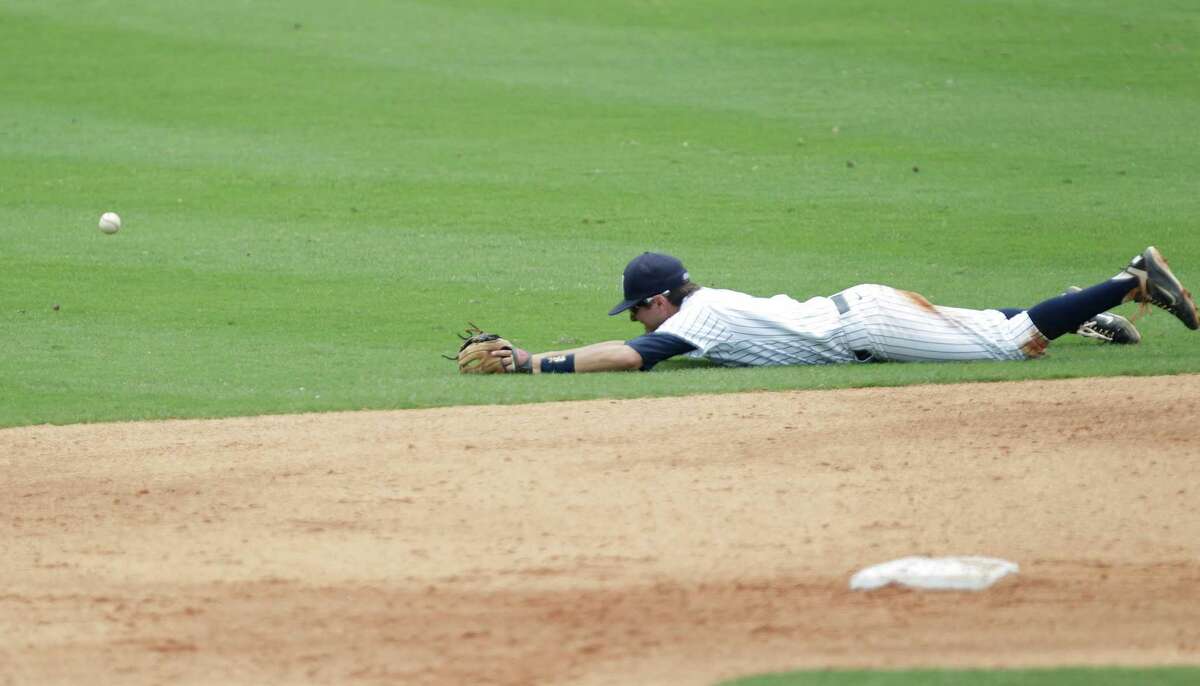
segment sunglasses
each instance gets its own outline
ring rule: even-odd
[[[665,295],[671,291],[669,289],[659,294],[644,299],[631,306],[629,310],[631,315],[636,314],[638,309],[651,305],[655,297],[659,295]]]

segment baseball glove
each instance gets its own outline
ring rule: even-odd
[[[513,361],[517,354],[512,343],[496,334],[485,332],[470,322],[469,327],[459,338],[463,340],[456,358],[460,373],[468,374],[494,374],[527,371],[519,368],[513,369]],[[513,356],[494,356],[490,353],[497,350],[506,350],[513,351]]]

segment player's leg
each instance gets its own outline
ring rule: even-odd
[[[1092,338],[1108,343],[1125,345],[1139,343],[1142,335],[1128,318],[1108,311],[1095,314],[1078,327],[1074,333],[1083,337]],[[1009,319],[1027,310],[1023,308],[996,308]],[[1065,293],[1074,293],[1084,290],[1075,286],[1070,286]]]
[[[920,294],[878,285],[863,285],[851,288],[841,294],[849,307],[843,318],[848,343],[852,349],[870,351],[878,361],[893,361],[1016,360],[1039,356],[1044,350],[1047,342],[1024,311],[1010,318],[998,310],[975,310],[934,306]]]
[[[1075,331],[1123,302],[1131,300],[1153,304],[1169,311],[1191,329],[1200,328],[1195,301],[1171,271],[1157,249],[1149,247],[1114,278],[1091,287],[1050,298],[1025,311],[1007,310],[975,310],[934,306],[919,294],[876,285],[857,286],[841,293],[850,306],[848,319],[844,321],[849,344],[855,350],[869,350],[880,360],[912,361],[927,360],[1021,359],[1041,356],[1050,340]]]
[[[1091,338],[1114,344],[1138,344],[1141,339],[1141,334],[1129,319],[1111,312],[1106,311],[1095,315],[1079,326],[1074,333],[1083,337]],[[996,308],[1010,320],[1017,315],[1027,311],[1022,308]],[[1080,287],[1070,286],[1067,292],[1071,293],[1081,291]]]
[[[1127,280],[1107,280],[1088,288],[1065,293],[1043,301],[1027,310],[1028,315],[1040,332],[1049,340],[1056,339],[1064,334],[1075,332],[1086,323],[1095,319],[1098,314],[1104,313],[1127,301],[1136,287]]]
[[[1074,333],[1083,337],[1097,339],[1107,343],[1123,345],[1140,343],[1141,334],[1131,321],[1123,316],[1107,311],[1098,313],[1079,327]],[[1084,289],[1071,285],[1067,290],[1068,293],[1078,292]]]
[[[1137,343],[1141,336],[1129,321],[1106,311],[1130,300],[1154,304],[1172,313],[1191,329],[1198,328],[1196,307],[1190,294],[1170,270],[1160,252],[1151,246],[1113,278],[1086,289],[1071,288],[1068,292],[1041,302],[1028,310],[1031,320],[1048,340],[1054,340],[1065,333],[1078,332],[1116,342]],[[1012,310],[1000,310],[1009,316]]]
[[[1138,302],[1155,305],[1171,313],[1192,330],[1200,329],[1200,317],[1191,293],[1185,288],[1169,267],[1166,260],[1155,246],[1150,246],[1134,259],[1113,279],[1135,283],[1136,287],[1129,298]]]

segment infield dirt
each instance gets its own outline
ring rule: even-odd
[[[988,666],[1200,664],[1200,375],[803,392],[99,425],[0,429],[0,535],[4,548],[0,580],[0,683],[706,684],[743,674],[806,667]],[[847,590],[849,576],[863,566],[911,554],[982,554],[1018,561],[1021,573],[982,593]]]

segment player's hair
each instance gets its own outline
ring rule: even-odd
[[[686,281],[685,283],[665,294],[666,299],[674,306],[680,307],[684,299],[701,288],[699,285],[690,281]]]

